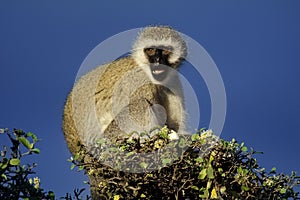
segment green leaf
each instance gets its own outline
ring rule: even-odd
[[[150,173],[145,176],[148,177],[152,178],[153,176],[154,175]]]
[[[193,140],[191,141],[195,141],[199,140],[199,136],[200,138],[199,134],[193,134],[191,138]]]
[[[164,139],[168,138],[168,133],[163,131],[161,131],[160,134],[160,136]]]
[[[209,159],[209,163],[211,163],[214,159],[215,153],[213,151],[210,155]]]
[[[282,188],[280,191],[281,194],[285,194],[286,192],[286,188]]]
[[[272,171],[273,173],[276,171],[276,167],[274,167],[271,169],[271,173]]]
[[[80,155],[78,152],[74,155],[74,160],[78,160],[78,159]]]
[[[206,189],[210,189],[212,184],[212,182],[210,181],[208,181],[206,187]]]
[[[31,132],[29,132],[25,135],[28,137],[31,137],[35,143],[36,143],[38,139],[37,140],[37,136]]]
[[[223,194],[225,193],[226,189],[225,185],[224,187],[223,185],[220,189],[220,193]]]
[[[198,176],[198,179],[201,180],[205,179],[205,178],[207,175],[207,169],[202,169]]]
[[[194,160],[199,163],[205,162],[204,161],[202,157],[201,157],[199,157]]]
[[[244,185],[242,185],[241,188],[243,191],[249,191],[250,189],[250,188]]]
[[[10,165],[15,166],[19,166],[20,164],[20,160],[18,158],[14,158],[10,160],[9,163]]]
[[[186,147],[186,140],[184,138],[180,138],[180,140],[178,145],[181,149],[182,148]]]
[[[211,192],[211,197],[209,198],[214,199],[218,199],[218,196],[215,188],[213,188]]]
[[[7,176],[5,174],[1,174],[1,177],[5,180],[7,180]]]
[[[38,148],[34,148],[30,150],[32,152],[38,154],[40,154],[40,150]]]
[[[244,152],[247,152],[248,150],[249,149],[245,146],[244,146],[240,149]]]
[[[141,194],[140,197],[142,198],[146,198],[146,195],[145,194]]]
[[[8,164],[6,163],[1,163],[0,165],[0,169],[3,170],[7,168]]]
[[[222,168],[218,168],[218,172],[221,173],[223,173],[223,169]]]
[[[17,138],[28,150],[29,148],[29,150],[33,148],[33,144],[30,143],[29,140],[24,137],[19,137]]]
[[[146,169],[148,165],[146,164],[148,163],[142,162],[140,163],[140,167],[142,167],[144,169]]]
[[[199,190],[200,189],[196,186],[191,186],[191,189],[195,190]]]
[[[262,184],[264,187],[267,186],[267,182],[263,182],[263,184]]]
[[[203,199],[207,199],[209,196],[209,191],[207,189],[203,188],[202,189],[201,187],[200,192],[203,192],[203,194],[200,194],[199,197]]]
[[[170,163],[171,163],[171,159],[164,159],[163,158],[162,163],[164,166]]]
[[[74,164],[72,164],[70,168],[72,171],[74,169],[76,165]]]
[[[214,171],[212,167],[213,166],[209,166],[207,169],[207,177],[210,179],[214,179]]]
[[[81,166],[79,166],[78,170],[81,171],[85,168],[84,167],[82,164]]]
[[[241,166],[237,168],[237,172],[240,174],[244,173],[243,172],[243,168]]]

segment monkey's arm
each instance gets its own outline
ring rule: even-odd
[[[166,124],[168,128],[173,130],[177,132],[183,132],[185,129],[185,111],[183,103],[183,97],[181,87],[181,85],[176,85],[172,92],[169,88],[161,87],[160,89],[161,93],[160,94],[161,98],[163,99],[162,104],[165,108],[167,111],[167,117]]]

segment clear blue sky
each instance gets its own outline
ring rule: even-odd
[[[49,1],[30,0],[26,1],[0,1],[0,8],[0,127],[19,128],[36,133],[42,140],[39,145],[42,154],[35,158],[39,165],[37,169],[43,188],[55,191],[58,197],[70,192],[76,187],[83,187],[82,181],[87,179],[84,176],[69,170],[70,164],[66,161],[70,155],[63,137],[61,126],[63,103],[74,82],[76,74],[83,60],[92,49],[102,41],[113,35],[126,30],[153,24],[168,24],[198,41],[212,57],[219,69],[226,87],[227,99],[227,117],[221,137],[227,139],[235,138],[239,141],[245,141],[247,145],[266,154],[258,157],[259,162],[268,169],[274,166],[281,172],[300,171],[299,149],[300,135],[300,58],[300,0],[259,0],[243,1],[237,0],[215,1],[162,1],[154,0],[150,2],[133,0],[127,1],[79,1],[69,0],[59,1],[55,0]],[[200,107],[205,117],[209,111],[209,105]],[[207,93],[203,92],[198,95],[207,98]],[[203,126],[207,123],[204,117]],[[1,147],[4,142],[0,141]]]

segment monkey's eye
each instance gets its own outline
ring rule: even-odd
[[[164,55],[170,55],[171,53],[171,51],[167,50],[163,50],[162,53]]]
[[[146,48],[145,51],[146,54],[150,56],[151,56],[155,55],[156,51],[156,49],[152,48]]]

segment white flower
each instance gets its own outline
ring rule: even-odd
[[[171,130],[168,136],[170,137],[168,138],[172,141],[173,140],[178,140],[179,138],[178,134],[173,130]]]

